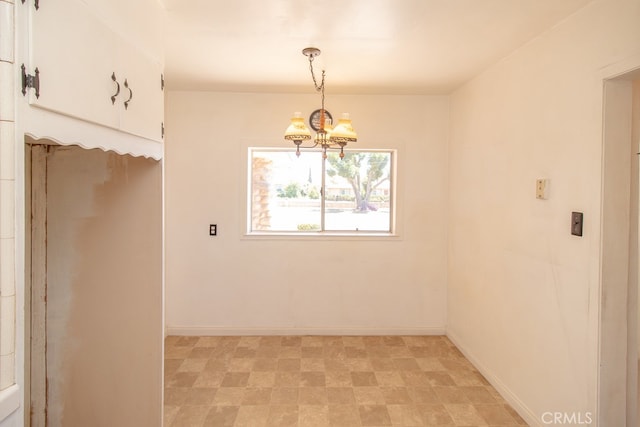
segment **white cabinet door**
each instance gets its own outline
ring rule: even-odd
[[[162,86],[162,67],[130,44],[123,42],[119,43],[118,56],[118,74],[121,74],[124,80],[122,91],[116,102],[120,111],[120,127],[123,131],[155,141],[162,141],[162,134],[164,107],[164,94]]]
[[[115,70],[115,35],[105,24],[101,22],[83,2],[76,0],[41,1],[38,10],[30,6],[30,64],[27,64],[27,73],[33,74],[36,66],[39,72],[40,94],[37,98],[33,89],[29,90],[29,100],[32,105],[95,123],[115,128],[119,127],[119,114],[117,106],[110,100],[117,90],[117,84],[110,78]]]
[[[81,0],[40,1],[39,9],[30,8],[30,17],[29,63],[26,68],[27,74],[34,74],[37,67],[39,80],[39,97],[33,89],[28,90],[30,105],[105,126],[158,142],[162,141],[162,127],[164,107],[164,96],[161,84],[162,66],[151,59],[132,42],[118,35],[91,6]]]

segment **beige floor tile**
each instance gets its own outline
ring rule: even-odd
[[[298,425],[307,427],[329,427],[329,421],[328,406],[322,405],[300,405],[298,415]]]
[[[327,391],[326,387],[300,387],[299,390],[299,394],[298,401],[299,405],[328,405],[328,400]]]
[[[281,372],[299,372],[301,368],[301,359],[278,359],[278,365],[277,369]]]
[[[207,363],[207,359],[185,359],[178,369],[178,372],[194,372],[198,373],[204,370],[205,366]]]
[[[299,396],[299,387],[276,387],[278,388],[273,388],[272,393],[271,401],[272,405],[297,405]]]
[[[369,359],[367,358],[348,358],[344,360],[344,364],[347,366],[350,371],[373,371],[373,368]]]
[[[427,357],[425,358],[416,358],[416,361],[422,371],[447,371],[446,367],[441,363],[440,359],[433,357]]]
[[[465,386],[463,387],[459,387],[472,404],[496,404],[500,403],[495,399],[486,386]]]
[[[354,387],[353,389],[355,400],[358,405],[385,405],[385,400],[381,390],[379,387]]]
[[[170,406],[165,404],[164,408],[163,409],[163,419],[164,425],[168,426],[172,426],[171,425],[177,414],[180,409],[180,406]]]
[[[416,358],[394,358],[393,361],[397,371],[420,371],[420,368],[415,359]]]
[[[273,372],[277,371],[278,365],[278,359],[272,358],[259,358],[255,359],[251,370],[255,372]]]
[[[236,358],[232,358],[228,363],[228,372],[249,372],[252,370],[254,363],[255,359]]]
[[[186,387],[179,388],[166,388],[164,392],[164,404],[171,406],[179,406],[183,405],[189,392],[190,388]]]
[[[227,372],[222,381],[221,387],[246,387],[248,383],[250,372]]]
[[[195,388],[190,388],[184,401],[184,405],[197,406],[208,406],[212,405],[214,397],[217,391],[217,388],[197,388],[193,387]]]
[[[348,372],[349,368],[347,364],[343,360],[339,359],[324,359],[325,371],[330,372]]]
[[[190,372],[178,372],[173,375],[167,379],[165,383],[167,387],[189,387],[193,386],[199,375],[198,373]]]
[[[298,427],[329,426],[348,427],[389,425],[409,427],[418,426],[525,426],[526,423],[447,338],[440,336],[372,336],[368,337],[276,336],[256,337],[168,337],[165,341],[165,369],[164,414],[166,426],[248,426]]]
[[[440,404],[432,404],[430,405],[417,405],[416,408],[422,417],[425,426],[453,426],[455,425],[454,421],[446,409],[444,405]]]
[[[359,405],[359,410],[361,422],[363,426],[391,426],[392,424],[390,416],[386,406],[384,405]]]
[[[301,349],[301,357],[304,358],[323,358],[324,356],[324,348],[322,347],[309,347],[303,346]]]
[[[424,422],[421,414],[415,405],[407,404],[395,404],[386,406],[393,426],[412,427],[423,426]]]
[[[203,426],[210,427],[233,427],[239,408],[238,406],[212,406],[205,419]]]
[[[381,387],[380,389],[384,398],[385,404],[409,404],[414,403],[408,392],[408,389],[405,387]]]
[[[324,372],[300,372],[300,387],[326,387],[326,378]]]
[[[301,346],[304,347],[323,347],[324,345],[324,341],[322,336],[303,336],[301,340]]]
[[[214,397],[212,404],[218,406],[240,406],[244,398],[245,390],[243,387],[220,387],[217,391]]]
[[[249,378],[247,384],[250,387],[274,387],[275,383],[276,373],[274,372],[263,372],[255,371],[250,373]]]
[[[298,426],[299,411],[297,405],[272,405],[269,409],[268,419],[266,423],[267,427],[293,427]]]
[[[240,406],[234,425],[234,427],[262,427],[266,426],[270,407],[267,405],[253,405],[249,406]]]
[[[437,386],[432,388],[441,403],[456,404],[467,404],[471,403],[467,396],[461,388],[453,386]]]
[[[306,372],[304,371],[315,372],[325,372],[325,364],[323,358],[302,358],[301,361],[301,371]]]
[[[396,366],[391,358],[381,358],[373,357],[375,358],[370,358],[370,360],[373,370],[377,372],[384,371],[396,371]]]
[[[378,384],[375,373],[372,371],[368,372],[364,372],[352,371],[351,376],[352,383],[354,387],[358,387],[377,386]]]
[[[356,427],[361,426],[360,415],[357,405],[329,405],[328,410],[329,425],[332,427]]]
[[[432,387],[408,387],[408,392],[412,399],[415,404],[436,404],[440,402]]]
[[[209,406],[182,406],[176,415],[172,423],[171,422],[171,427],[189,427],[202,426],[209,411]]]
[[[301,347],[302,345],[302,337],[296,336],[286,336],[282,338],[281,342],[281,346],[286,347]]]
[[[225,373],[223,372],[211,372],[205,371],[200,373],[193,384],[193,387],[201,387],[216,388],[220,386],[224,377]]]
[[[328,371],[325,373],[326,383],[327,387],[349,387],[353,386],[351,378],[351,375],[349,371]]]
[[[407,385],[401,374],[397,372],[392,372],[387,371],[383,372],[375,372],[377,382],[379,386],[383,386],[387,387],[392,386],[405,386]]]
[[[275,387],[299,387],[301,376],[301,372],[277,372],[275,379]]]
[[[246,388],[243,399],[241,405],[269,405],[271,402],[272,388]]]
[[[326,390],[329,405],[354,405],[356,404],[353,388],[349,387],[328,387]]]
[[[346,348],[347,346],[354,347],[364,348],[365,346],[364,342],[363,337],[351,336],[343,336],[342,339],[343,344]]]
[[[436,372],[410,371],[403,371],[401,375],[406,386],[415,387],[421,387],[432,386],[432,374],[435,374]]]
[[[197,343],[194,345],[197,347],[217,347],[220,341],[220,337],[199,337]]]
[[[444,404],[445,408],[451,417],[457,425],[468,426],[466,425],[481,426],[488,425],[484,418],[480,415],[475,406],[468,404]]]
[[[502,404],[478,404],[474,405],[476,410],[480,415],[486,422],[487,424],[492,425],[500,426],[507,425],[513,425],[517,423],[517,420],[513,417],[511,415]]]

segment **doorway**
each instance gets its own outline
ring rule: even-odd
[[[27,230],[31,231],[27,259],[29,263],[29,317],[25,320],[30,332],[28,365],[30,416],[27,425],[34,427],[53,427],[65,425],[122,426],[159,426],[162,421],[162,367],[163,337],[162,314],[162,187],[161,164],[154,160],[72,146],[61,146],[48,141],[26,139],[28,182],[26,199],[31,201],[27,215]]]
[[[604,80],[603,171],[600,317],[599,348],[598,425],[616,425],[634,427],[640,419],[640,385],[638,381],[640,320],[638,310],[639,295],[638,291],[639,263],[638,237],[639,211],[638,207],[640,175],[638,164],[640,145],[640,59],[635,65]]]

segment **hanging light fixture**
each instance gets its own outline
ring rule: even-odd
[[[314,58],[320,55],[321,51],[313,47],[304,48],[302,52],[308,59],[311,75],[316,91],[321,93],[321,108],[313,112],[310,117],[310,124],[317,134],[312,138],[310,129],[305,124],[301,112],[295,112],[291,122],[285,132],[284,139],[293,142],[296,146],[296,155],[300,156],[300,148],[313,148],[317,146],[321,146],[325,159],[327,149],[340,149],[340,158],[344,157],[343,149],[348,143],[357,141],[357,135],[352,126],[348,113],[344,113],[335,127],[332,127],[332,117],[329,112],[325,110],[325,70],[322,70],[320,85],[318,84],[313,67],[313,62]],[[308,141],[310,145],[302,145]]]

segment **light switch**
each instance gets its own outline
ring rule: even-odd
[[[209,235],[212,236],[217,236],[217,224],[210,224],[209,229]]]
[[[545,200],[548,199],[549,184],[549,180],[547,179],[537,179],[536,182],[536,198]]]

